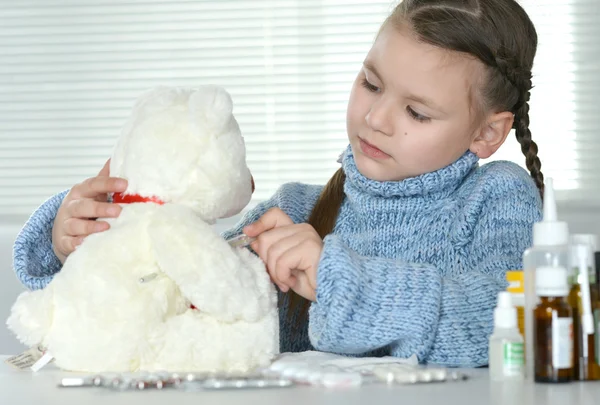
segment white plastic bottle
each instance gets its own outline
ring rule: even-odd
[[[542,267],[554,267],[569,268],[569,230],[566,222],[557,220],[557,212],[552,179],[548,177],[545,183],[543,220],[535,224],[533,230],[533,246],[525,251],[523,256],[525,299],[524,311],[525,315],[525,370],[527,379],[534,379],[534,316],[533,312],[537,304],[536,285],[536,269]]]
[[[490,378],[495,381],[516,380],[520,380],[524,379],[525,372],[524,367],[524,358],[523,337],[520,335],[517,324],[517,311],[512,303],[511,294],[508,292],[500,292],[498,296],[497,305],[494,311],[494,330],[489,341],[489,368]]]

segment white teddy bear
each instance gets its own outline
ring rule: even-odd
[[[244,248],[231,248],[211,226],[217,219],[235,214],[248,204],[252,193],[252,178],[245,161],[245,145],[232,111],[232,102],[228,93],[220,87],[208,86],[195,89],[161,87],[150,91],[139,98],[119,138],[111,160],[110,174],[128,179],[128,190],[113,201],[125,203],[119,218],[106,220],[111,224],[108,231],[88,236],[80,247],[68,257],[62,269],[45,289],[21,293],[6,324],[26,346],[43,345],[55,358],[56,364],[62,369],[90,372],[154,370],[213,372],[242,372],[266,365],[279,353],[279,334],[276,292],[261,260]]]

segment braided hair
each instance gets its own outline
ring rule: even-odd
[[[541,194],[543,195],[544,187],[544,178],[541,169],[541,162],[538,156],[538,146],[532,139],[531,132],[529,129],[529,109],[530,91],[532,88],[532,75],[530,69],[520,69],[511,67],[509,62],[502,58],[496,58],[496,66],[499,72],[514,88],[518,92],[518,96],[517,100],[510,110],[514,115],[513,129],[515,129],[516,138],[521,146],[521,150],[526,159],[526,166]]]

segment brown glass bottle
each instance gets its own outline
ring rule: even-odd
[[[568,300],[573,312],[574,348],[574,379],[583,381],[588,380],[600,380],[600,366],[598,363],[598,355],[596,352],[598,345],[597,341],[598,331],[596,330],[594,334],[584,335],[581,324],[581,290],[579,285],[575,285],[571,290]],[[592,304],[592,310],[597,314],[600,310],[600,305],[598,305],[598,294],[593,287],[591,292]],[[596,320],[596,329],[598,325]]]
[[[588,246],[572,246],[572,252],[573,259],[577,259],[581,255],[583,260],[586,264],[585,269],[588,273],[589,284],[583,285],[583,281],[581,273],[582,264],[575,263],[569,281],[571,288],[568,298],[568,303],[571,307],[573,312],[574,348],[574,379],[582,381],[595,380],[600,380],[600,366],[598,362],[599,353],[597,353],[599,335],[598,326],[598,320],[594,320],[594,333],[590,334],[585,334],[582,326],[582,320],[581,316],[583,312],[582,292],[582,288],[590,288],[591,307],[592,313],[597,317],[600,310],[600,304],[595,272],[592,253]]]
[[[534,311],[534,343],[535,381],[555,383],[562,382],[570,382],[573,378],[573,336],[572,311],[565,297],[569,294],[566,269],[561,267],[541,267],[536,270],[536,292],[540,300]]]

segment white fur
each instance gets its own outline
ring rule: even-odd
[[[156,197],[168,202],[165,206],[152,203],[125,204],[119,218],[106,220],[112,225],[108,231],[92,235],[70,256],[61,270],[45,290],[22,293],[14,305],[7,324],[23,343],[28,345],[43,344],[55,356],[57,365],[63,369],[94,372],[152,370],[195,371],[245,371],[267,365],[279,351],[279,333],[276,294],[261,260],[245,249],[232,249],[209,225],[216,218],[237,212],[248,203],[251,193],[250,174],[245,162],[244,143],[232,113],[231,98],[222,88],[207,87],[195,90],[160,88],[144,94],[137,102],[132,116],[124,128],[112,158],[111,174],[129,179],[129,192]],[[157,272],[155,280],[140,284],[138,279]],[[191,309],[190,302],[198,309]]]

